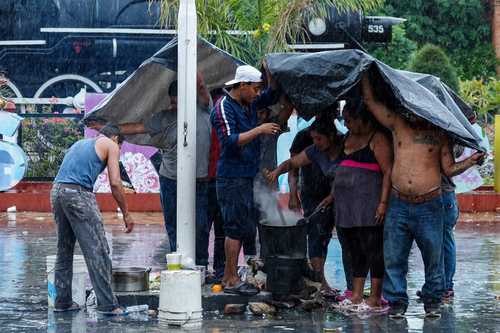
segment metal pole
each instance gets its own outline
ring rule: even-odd
[[[181,0],[178,15],[178,97],[177,166],[177,251],[182,254],[182,261],[185,266],[194,265],[195,253],[195,231],[196,165],[196,114],[197,96],[196,83],[197,61],[197,21],[195,0]]]
[[[494,179],[495,191],[499,193],[500,193],[500,115],[495,115],[494,149],[494,173],[495,181]]]

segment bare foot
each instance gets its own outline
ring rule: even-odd
[[[366,303],[368,305],[371,307],[379,307],[383,304],[381,304],[381,300],[380,298],[372,297],[371,296],[367,298]]]
[[[355,304],[360,304],[363,300],[363,298],[361,297],[357,297],[359,298],[352,297],[351,300],[352,303]]]
[[[234,277],[236,278],[226,278],[228,279],[223,278],[222,281],[222,285],[225,287],[232,287],[238,284],[241,280],[240,281],[239,277]]]

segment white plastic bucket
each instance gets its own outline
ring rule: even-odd
[[[73,268],[72,291],[72,295],[73,301],[82,307],[85,306],[86,296],[86,292],[85,283],[88,273],[84,258],[82,255],[74,255],[73,260]],[[56,296],[55,279],[54,274],[56,259],[56,255],[46,256],[47,287],[48,285],[48,304],[49,308],[53,308],[55,303]]]
[[[201,326],[202,322],[202,300],[201,295],[200,272],[193,270],[179,270],[175,271],[161,271],[161,280],[158,318],[161,323],[170,325],[195,328]]]

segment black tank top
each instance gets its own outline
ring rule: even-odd
[[[346,154],[345,151],[342,151],[342,160],[351,160],[360,163],[378,163],[375,157],[374,153],[370,147],[371,140],[372,140],[375,134],[375,131],[370,138],[367,144],[362,148],[349,154]]]

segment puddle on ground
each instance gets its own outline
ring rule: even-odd
[[[416,301],[415,292],[422,286],[424,278],[423,264],[417,249],[413,248],[409,265],[408,286],[411,301],[406,318],[402,320],[392,320],[383,315],[367,317],[361,316],[347,316],[337,313],[326,313],[320,310],[308,313],[293,310],[281,313],[274,317],[257,317],[249,314],[229,317],[214,311],[205,313],[202,329],[189,332],[323,332],[325,328],[333,332],[500,332],[500,301],[495,298],[500,295],[500,223],[484,225],[462,224],[456,232],[457,250],[457,272],[455,278],[455,296],[453,302],[444,306],[442,319],[432,320],[424,318],[423,305]],[[104,318],[90,312],[55,314],[47,308],[47,286],[45,267],[46,256],[55,254],[55,230],[50,217],[40,219],[33,215],[20,215],[15,223],[9,222],[7,215],[0,216],[0,266],[2,270],[0,281],[0,322],[1,332],[33,332],[68,333],[92,332],[103,333],[124,332],[128,333],[145,332],[182,332],[174,328],[165,328],[159,324],[158,319],[138,314],[121,318]],[[158,269],[162,266],[161,261],[168,246],[162,224],[137,225],[132,234],[123,234],[121,225],[106,224],[107,238],[113,254],[113,265],[118,266],[132,265],[151,266]],[[334,239],[330,244],[327,265],[327,277],[331,285],[341,289],[345,288],[338,241]]]

